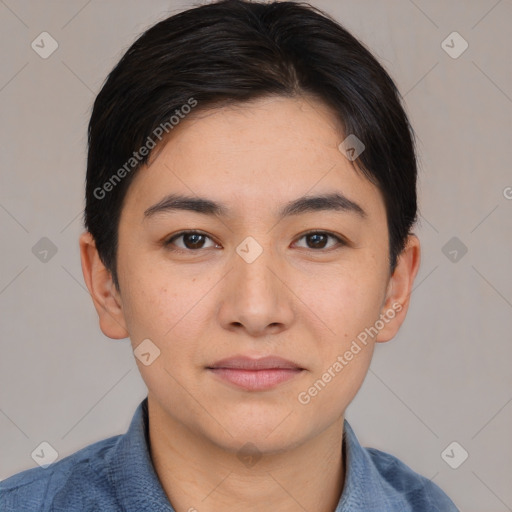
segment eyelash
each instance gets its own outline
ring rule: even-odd
[[[175,234],[164,242],[164,246],[169,250],[176,252],[197,252],[205,248],[192,249],[184,248],[172,248],[171,246],[175,240],[189,234],[196,234],[201,235],[213,241],[211,237],[202,231],[194,230],[186,230]],[[336,240],[339,246],[345,246],[349,244],[339,236],[328,231],[312,230],[301,235],[297,240],[300,240],[308,235],[319,234],[326,235]],[[335,246],[325,249],[322,248],[318,249],[305,248],[315,252],[326,252],[340,247]]]

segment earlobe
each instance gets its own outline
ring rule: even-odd
[[[400,255],[394,272],[390,279],[385,301],[381,312],[381,316],[384,326],[379,332],[375,339],[376,342],[385,342],[390,340],[395,336],[405,319],[408,309],[413,286],[415,278],[419,269],[421,252],[419,239],[413,234],[409,234],[405,248]]]
[[[111,274],[104,265],[97,251],[94,239],[89,232],[83,232],[79,240],[82,270],[86,284],[92,299],[99,318],[100,327],[103,333],[108,337],[114,339],[122,339],[129,336],[126,326],[120,295],[116,289],[112,279]]]

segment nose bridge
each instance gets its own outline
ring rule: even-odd
[[[268,244],[258,242],[254,237],[248,236],[239,245],[236,249],[236,254],[233,259],[234,271],[234,276],[237,288],[246,296],[268,301],[274,300],[279,292],[276,281],[275,272],[272,267],[278,266],[273,249]]]

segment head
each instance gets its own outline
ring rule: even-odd
[[[419,266],[419,242],[411,231],[416,219],[416,162],[413,133],[393,81],[371,53],[339,24],[317,9],[296,2],[262,3],[227,0],[190,9],[155,24],[134,43],[111,72],[96,99],[90,121],[84,233],[80,239],[82,267],[104,334],[113,339],[130,338],[135,353],[140,345],[151,356],[137,362],[153,403],[170,420],[222,448],[236,450],[249,439],[264,453],[303,443],[340,419],[365,378],[375,343],[391,340],[405,319],[413,282]],[[302,370],[285,382],[263,391],[248,391],[221,380],[210,369],[218,360],[241,355],[250,357],[277,356],[291,361]],[[355,144],[356,154],[346,151]]]

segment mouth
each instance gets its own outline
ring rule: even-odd
[[[301,374],[305,369],[290,361],[277,357],[266,357],[257,359],[241,356],[221,360],[206,369],[221,380],[248,391],[261,391],[271,389]]]

